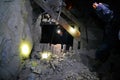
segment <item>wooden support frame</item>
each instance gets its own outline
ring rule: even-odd
[[[78,29],[76,29],[74,33],[71,33],[70,29],[72,28],[65,19],[63,19],[60,15],[58,23],[70,34],[75,38],[79,38],[81,33],[80,33]],[[51,15],[51,16],[53,19],[57,19],[58,13],[54,12],[55,11],[51,10],[49,6],[47,6],[47,4],[41,0],[34,0],[41,8],[45,10],[45,12],[46,12]],[[79,24],[77,20],[76,22],[76,20],[74,17],[73,19],[72,17],[73,20],[71,20],[75,22],[76,23],[77,23],[77,26]],[[69,19],[71,17],[70,15]],[[69,14],[71,15],[70,12]],[[65,11],[64,12],[65,14]],[[68,16],[67,15],[67,17],[68,17]],[[75,21],[74,20],[74,19],[75,20]]]

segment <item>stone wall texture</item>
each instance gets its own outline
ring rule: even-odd
[[[20,42],[23,40],[29,41],[31,44],[31,50],[32,48],[33,43],[32,38],[32,33],[31,35],[32,29],[32,8],[31,8],[29,0],[1,0],[0,3],[0,80],[14,80],[14,79],[20,70],[22,65],[21,63],[22,61],[20,57],[20,50],[19,52]]]

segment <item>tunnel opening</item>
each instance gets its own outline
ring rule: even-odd
[[[46,43],[55,44],[59,44],[63,45],[66,44],[66,49],[68,50],[70,46],[73,46],[73,38],[65,29],[61,28],[62,32],[62,34],[61,35],[57,33],[57,26],[55,25],[43,25],[42,28],[42,33],[40,43]]]

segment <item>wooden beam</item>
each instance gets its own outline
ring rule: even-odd
[[[58,22],[61,26],[62,25],[63,28],[70,34],[75,38],[79,38],[80,37],[80,33],[79,30],[76,29],[75,32],[71,32],[72,27],[66,22],[66,20],[61,17],[60,17]],[[57,19],[58,13],[55,12],[49,8],[50,7],[46,5],[48,4],[44,4],[46,3],[41,0],[34,0],[41,8],[45,10],[45,12],[46,12],[51,15],[51,16],[53,19]]]
[[[70,19],[71,21],[75,23],[77,27],[80,27],[80,23],[77,18],[74,17],[67,9],[63,8],[62,9],[62,13]]]

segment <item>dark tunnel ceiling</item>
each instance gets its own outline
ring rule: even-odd
[[[98,2],[105,3],[109,5],[111,10],[113,10],[114,14],[115,17],[116,15],[116,19],[118,22],[119,24],[120,14],[120,10],[119,6],[120,8],[119,1],[120,0],[65,0],[65,2],[67,6],[66,7],[79,21],[83,22],[83,18],[84,20],[87,16],[87,18],[90,17],[98,24],[103,25],[104,23],[103,24],[101,20],[100,20],[96,14],[94,9],[93,9],[92,5],[94,2]],[[69,7],[71,6],[72,6],[70,10]],[[101,21],[101,23],[99,22]]]
[[[82,11],[86,11],[84,12],[88,11],[86,12],[91,12],[92,8],[93,1],[94,2],[100,2],[104,3],[109,4],[109,5],[111,8],[112,9],[117,13],[119,14],[120,9],[119,6],[120,8],[119,1],[120,0],[65,0],[66,5],[67,3],[67,9],[69,5],[70,7],[72,4],[72,8],[76,9],[80,12],[79,13]]]
[[[68,4],[72,5],[77,8],[80,8],[84,6],[85,8],[85,6],[89,8],[90,6],[91,8],[92,3],[95,2],[99,2],[106,3],[117,9],[119,9],[120,4],[119,6],[119,0],[65,0],[66,4]]]
[[[65,0],[66,5],[67,4],[66,8],[69,8],[67,7],[72,6],[72,8],[70,10],[68,9],[71,13],[73,13],[74,16],[78,19],[82,17],[84,13],[85,14],[91,16],[90,14],[94,14],[93,15],[96,13],[93,13],[93,9],[92,6],[93,2],[100,2],[109,4],[113,11],[115,11],[117,14],[119,10],[120,11],[119,5],[120,7],[118,0],[113,0],[115,1],[111,0]],[[63,42],[64,43],[71,45],[72,45],[73,41],[72,39],[70,36],[69,38],[71,38],[71,41],[69,41],[69,39],[67,38],[62,37],[64,38],[60,38],[62,39],[66,39],[62,41],[65,41],[67,42]],[[52,34],[50,38],[50,36],[46,38],[47,37],[43,37],[41,41],[44,43],[45,42],[51,42],[51,40]],[[57,42],[61,43],[61,41],[59,36],[59,40],[58,37],[58,36],[52,40],[54,43],[59,43]],[[44,34],[44,35],[41,36],[48,36],[48,34]],[[39,7],[35,9],[37,10],[41,8],[39,8]],[[50,29],[46,28],[48,29],[48,33]],[[55,29],[51,30],[51,31],[55,31],[53,30]],[[55,36],[58,34],[53,35]],[[43,32],[45,33],[47,31]],[[67,35],[68,34],[64,35],[67,36]],[[36,5],[35,3],[35,5],[34,8]],[[68,40],[68,41],[66,41],[66,40]]]

